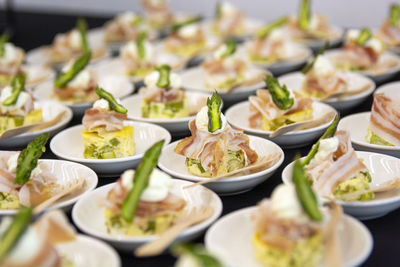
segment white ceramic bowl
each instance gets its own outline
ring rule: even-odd
[[[353,201],[349,202],[343,201],[337,201],[343,208],[346,213],[362,220],[372,219],[381,217],[392,211],[400,207],[400,188],[399,188],[386,192],[376,193],[375,198],[369,201]],[[382,154],[358,151],[357,154],[358,158],[363,159],[364,162],[369,170],[372,177],[371,185],[374,187],[386,182],[400,177],[400,159]],[[282,173],[282,179],[284,183],[290,183],[292,179],[293,168],[294,162],[293,162],[286,166]]]
[[[368,89],[364,90],[364,91],[357,94],[341,98],[330,98],[323,101],[325,103],[330,105],[339,111],[345,111],[354,107],[355,107],[365,101],[373,92],[375,88],[375,84],[374,81],[367,77],[359,74],[350,72],[346,72],[347,80],[349,84],[349,91],[358,90],[361,86],[365,85],[369,85]],[[295,72],[284,75],[279,78],[280,83],[287,85],[287,87],[296,92],[301,92],[303,84],[305,80],[305,76],[300,72]]]
[[[51,120],[61,112],[65,111],[65,113],[59,122],[54,125],[44,129],[37,131],[33,132],[29,132],[12,137],[4,139],[0,139],[0,148],[9,148],[22,147],[27,145],[31,141],[38,136],[44,133],[48,133],[52,136],[57,133],[64,128],[71,120],[73,116],[71,109],[60,103],[52,101],[35,101],[34,104],[35,109],[42,108],[42,113],[43,121],[47,121]]]
[[[77,235],[75,240],[70,242],[60,243],[56,244],[56,250],[61,256],[65,257],[74,264],[74,267],[121,267],[121,261],[119,256],[115,250],[112,247],[105,243],[96,239],[83,235]]]
[[[100,187],[86,196],[74,206],[72,213],[72,219],[79,229],[86,233],[109,243],[113,246],[122,251],[131,252],[140,245],[153,240],[157,237],[156,235],[148,236],[128,236],[108,233],[105,223],[104,211],[105,207],[100,204],[106,197],[108,192],[112,189],[114,183]],[[206,220],[198,224],[192,226],[185,230],[178,236],[177,240],[182,241],[188,241],[193,239],[202,234],[220,215],[222,211],[222,203],[220,199],[216,194],[204,187],[200,186],[184,189],[183,187],[192,183],[177,179],[173,179],[173,183],[171,189],[172,193],[183,198],[187,202],[185,209],[189,210],[192,208],[199,208],[204,205],[213,206],[213,215]]]
[[[165,144],[169,143],[171,139],[171,136],[167,130],[159,126],[147,123],[127,121],[126,124],[134,127],[134,139],[136,146],[136,154],[129,157],[110,159],[87,159],[83,157],[84,147],[82,141],[81,133],[84,129],[83,125],[76,125],[61,132],[52,139],[50,143],[50,147],[53,153],[59,158],[81,163],[91,168],[102,176],[113,176],[121,174],[124,170],[136,167],[140,162],[146,150],[150,148],[154,143],[161,140],[165,140]]]
[[[39,164],[42,165],[49,167],[48,168],[57,180],[58,184],[62,185],[66,184],[72,180],[84,178],[85,182],[82,188],[60,199],[50,206],[47,210],[59,209],[63,209],[65,211],[69,211],[76,202],[91,191],[97,186],[98,180],[97,174],[94,171],[87,167],[78,163],[61,160],[56,160],[42,159],[44,160],[39,160]],[[17,210],[13,209],[6,210],[0,210],[0,217],[6,215],[11,215],[16,214]],[[11,151],[0,151],[1,158],[8,158],[7,155],[11,155],[15,153]]]
[[[181,118],[161,119],[143,118],[141,112],[142,96],[138,94],[133,95],[126,98],[121,102],[128,110],[128,118],[132,119],[136,121],[141,121],[156,124],[163,127],[173,134],[180,134],[185,133],[189,131],[188,125],[189,121],[195,119],[195,116],[206,103],[207,99],[210,95],[205,93],[197,92],[192,92],[188,91],[186,94],[188,100],[188,104],[190,111],[191,116]]]
[[[48,67],[41,65],[31,65],[27,64],[29,65],[24,65],[23,64],[22,69],[27,75],[26,86],[29,87],[33,87],[41,83],[55,78],[55,71]]]
[[[182,87],[187,90],[198,91],[202,92],[211,93],[214,91],[214,88],[207,88],[205,81],[205,73],[201,67],[196,67],[185,70],[181,73],[182,81]],[[247,99],[250,95],[254,94],[256,90],[261,88],[265,86],[265,82],[261,81],[253,85],[236,88],[225,94],[223,91],[218,91],[219,94],[224,102],[225,105],[228,106],[237,102]],[[254,68],[252,70],[260,70],[262,69]],[[267,74],[269,71],[262,70]]]
[[[381,64],[381,62],[384,62],[389,60],[397,62],[396,63],[396,65],[389,69],[384,73],[375,73],[371,71],[367,70],[363,71],[357,71],[358,73],[369,76],[370,78],[374,80],[375,83],[380,84],[394,77],[400,70],[400,56],[397,55],[391,52],[386,51],[380,56],[378,61],[377,64]],[[340,49],[333,49],[328,51],[323,55],[325,55],[334,62],[336,61],[333,59],[343,51]]]
[[[249,266],[256,267],[262,267],[263,265],[257,261],[251,239],[254,233],[254,222],[251,217],[256,211],[256,207],[250,207],[244,209],[238,210],[222,217],[207,231],[205,238],[206,248],[214,253],[222,262],[224,266],[231,267]],[[342,254],[344,266],[359,266],[366,260],[371,252],[373,243],[372,237],[368,229],[361,223],[350,216],[344,215],[341,220],[339,230],[339,244]]]
[[[332,120],[317,127],[312,128],[308,129],[290,132],[284,134],[280,136],[275,137],[271,139],[273,141],[279,145],[285,148],[292,148],[305,146],[311,143],[316,139],[320,137],[328,126],[329,126],[333,119]],[[237,104],[231,107],[227,110],[225,114],[227,119],[230,124],[238,128],[243,129],[246,133],[270,139],[269,137],[270,131],[265,131],[259,128],[251,128],[249,124],[249,102],[245,101]],[[313,117],[316,118],[323,116],[327,113],[332,111],[336,112],[333,108],[326,104],[314,101],[312,105],[313,105]]]
[[[222,179],[204,185],[221,195],[237,194],[250,190],[270,177],[282,163],[284,159],[284,154],[281,148],[271,141],[255,136],[249,136],[250,140],[250,147],[254,149],[257,152],[258,156],[266,156],[272,153],[279,153],[280,157],[278,161],[267,169],[255,173],[243,175],[238,174],[238,175]],[[185,163],[185,156],[175,153],[174,150],[179,141],[176,141],[165,147],[159,159],[158,166],[164,171],[174,177],[195,182],[202,181],[210,178],[207,178],[196,176],[188,172]]]
[[[61,101],[57,99],[53,92],[54,88],[53,85],[54,81],[52,80],[41,84],[36,87],[33,93],[35,99],[42,100],[49,100],[58,101],[66,105],[72,109],[74,116],[82,116],[86,110],[92,107],[93,102],[74,103],[66,101]],[[112,93],[114,97],[118,98],[122,98],[130,94],[134,91],[134,85],[130,82],[128,78],[120,76],[114,75],[106,75],[102,76],[99,76],[99,86]]]
[[[377,89],[374,94],[381,93],[382,93],[386,96],[391,98],[392,99],[397,101],[400,102],[400,81],[397,81],[393,82],[387,83],[377,88]]]
[[[382,145],[370,144],[366,139],[367,134],[370,120],[370,112],[364,112],[347,116],[341,119],[338,125],[338,130],[347,130],[350,134],[353,145],[356,149],[361,150],[385,154],[393,156],[400,158],[400,146],[386,146]]]
[[[330,40],[329,39],[328,49],[330,49],[336,47],[341,44],[343,38],[342,38],[344,31],[342,28],[332,25],[331,26],[334,31],[335,31],[338,36],[337,38]],[[305,45],[309,47],[315,52],[319,51],[325,44],[326,40],[324,39],[311,39],[303,43]]]

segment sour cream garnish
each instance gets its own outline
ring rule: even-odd
[[[174,267],[201,267],[202,265],[198,263],[198,261],[192,256],[184,254],[185,255],[180,256]]]
[[[326,159],[328,155],[334,152],[338,149],[339,143],[339,141],[337,137],[332,137],[330,138],[322,139],[320,142],[319,146],[318,151],[315,155],[315,159],[319,161],[322,161]]]
[[[197,113],[195,121],[196,127],[198,130],[209,133],[208,128],[209,119],[208,116],[208,108],[209,107],[205,106]],[[224,115],[221,112],[221,119],[222,125],[221,129],[218,130],[210,134],[217,134],[222,132],[225,128],[227,124],[227,121]]]
[[[235,14],[238,11],[237,8],[230,3],[228,2],[222,2],[221,5],[221,12],[225,17],[225,15],[227,16]]]
[[[314,73],[318,76],[326,76],[331,74],[335,72],[335,68],[331,61],[324,56],[323,55],[319,55],[321,56],[318,56],[316,61],[314,64],[313,69]]]
[[[7,162],[8,170],[11,173],[16,173],[17,169],[18,162],[18,158],[20,154],[19,152],[17,153],[16,153],[10,157],[9,158]],[[33,169],[31,173],[31,177],[35,177],[39,175],[42,171],[41,170],[39,162],[38,165]]]
[[[374,37],[371,38],[371,39],[367,41],[365,45],[366,47],[370,47],[372,49],[377,53],[379,53],[383,52],[384,48],[382,42],[378,39]]]
[[[117,20],[122,21],[120,22],[126,24],[130,24],[134,21],[135,21],[138,16],[133,12],[128,11],[123,13],[119,15],[118,14]]]
[[[136,59],[139,59],[137,46],[135,42],[133,41],[129,41],[122,49],[122,51],[126,53],[132,57]],[[147,41],[145,41],[144,44],[145,56],[143,60],[149,61],[153,56],[154,53],[152,45]]]
[[[171,187],[172,178],[167,174],[155,168],[152,172],[150,176],[148,187],[144,190],[141,196],[140,200],[150,202],[156,202],[164,200],[168,196],[170,185]],[[131,190],[133,186],[133,181],[132,177],[134,176],[135,172],[134,170],[128,170],[123,173],[121,178],[122,180],[122,186],[128,190]]]
[[[15,104],[8,106],[7,106],[0,104],[0,108],[3,114],[7,113],[11,115],[18,115],[23,116],[28,115],[26,114],[30,112],[30,110],[22,110],[22,107],[29,101],[33,101],[28,93],[24,92],[21,92]],[[0,102],[3,103],[6,99],[12,95],[12,90],[11,86],[7,86],[1,90]]]
[[[71,47],[77,49],[81,48],[82,43],[81,36],[78,30],[74,29],[75,30],[72,30],[69,36],[69,40]]]
[[[213,56],[216,58],[221,58],[223,54],[224,54],[227,49],[227,45],[225,44],[221,45],[214,53]]]
[[[17,59],[18,55],[18,49],[11,43],[6,43],[4,47],[5,48],[5,52],[3,57],[0,58],[0,61],[2,61],[6,63],[8,63],[12,62]]]
[[[75,76],[73,80],[69,82],[69,86],[73,87],[74,88],[87,88],[90,82],[91,77],[90,72],[86,69],[85,69],[80,72],[79,72],[77,76]]]
[[[180,28],[178,31],[178,35],[183,37],[184,38],[191,38],[196,36],[198,32],[199,28],[199,25],[197,24],[191,24]]]
[[[149,88],[153,87],[157,87],[157,85],[156,85],[159,78],[159,72],[157,71],[153,71],[152,73],[146,76],[144,82],[145,86]],[[181,79],[179,75],[175,73],[170,73],[170,87],[175,88],[180,88],[181,86]]]
[[[93,104],[93,108],[102,110],[106,110],[106,111],[110,110],[109,103],[107,100],[103,99],[100,99],[94,102],[96,103]]]
[[[295,187],[293,184],[282,184],[275,188],[272,194],[271,199],[271,208],[274,213],[278,218],[285,219],[289,219],[301,223],[309,221],[309,219],[307,215],[303,209],[297,195]]]

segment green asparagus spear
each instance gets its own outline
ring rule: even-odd
[[[322,140],[330,137],[335,133],[337,125],[340,119],[340,116],[338,115],[337,114],[335,118],[330,125],[324,133],[319,139],[312,147],[304,161],[302,163],[303,168],[304,166],[308,165],[318,151],[320,142]]]
[[[26,208],[21,208],[18,212],[14,218],[12,223],[7,229],[0,239],[0,266],[7,255],[18,241],[28,227],[32,217],[32,210],[31,206]]]
[[[221,98],[217,92],[214,92],[212,96],[210,96],[212,97],[207,99],[208,115],[209,122],[208,123],[208,131],[212,133],[222,128],[221,114],[222,102]]]
[[[315,55],[311,62],[310,62],[300,71],[304,74],[308,73],[313,67],[316,61],[319,56],[324,54],[325,52],[325,51],[329,45],[329,43],[327,40],[324,44],[324,45]]]
[[[127,109],[122,105],[118,103],[112,94],[103,89],[99,87],[96,88],[96,93],[99,97],[100,98],[104,99],[108,102],[111,109],[118,113],[125,114],[127,113]]]
[[[156,69],[159,73],[159,77],[157,82],[156,85],[161,88],[166,88],[170,86],[170,73],[171,69],[169,65],[163,65],[161,66],[156,68]]]
[[[392,26],[397,26],[399,21],[400,15],[400,6],[397,4],[392,4],[390,8],[390,22]]]
[[[175,244],[171,249],[173,254],[177,256],[183,255],[187,254],[194,258],[195,260],[198,264],[198,266],[207,267],[222,267],[222,265],[217,258],[210,254],[204,247],[200,245],[188,244]]]
[[[318,202],[315,194],[312,189],[311,184],[305,173],[304,168],[298,159],[295,162],[293,169],[293,181],[295,185],[296,189],[297,195],[303,208],[310,218],[315,221],[320,222],[322,221],[323,217],[318,205]]]
[[[217,2],[215,12],[215,18],[217,19],[221,17],[222,13],[222,9],[221,4],[222,6],[221,2]]]
[[[45,146],[49,138],[49,134],[45,133],[37,137],[29,143],[25,149],[21,152],[18,158],[17,165],[16,177],[14,182],[15,184],[24,185],[29,179],[31,175],[32,170],[37,166],[38,160],[42,155],[45,150]]]
[[[196,23],[202,20],[202,16],[197,16],[188,19],[182,22],[176,23],[171,25],[171,30],[172,32],[176,32],[177,31],[183,27],[191,24]]]
[[[8,38],[8,34],[4,33],[0,36],[0,57],[3,57],[5,53],[5,44],[7,43],[9,36]]]
[[[77,27],[79,31],[81,37],[81,41],[82,47],[84,50],[84,51],[88,51],[89,49],[87,38],[87,29],[88,27],[86,22],[84,19],[80,18],[77,22]]]
[[[143,31],[143,32],[140,33],[136,41],[136,43],[138,55],[140,59],[144,59],[146,55],[145,45],[145,41],[147,37],[147,33]]]
[[[16,103],[21,92],[24,91],[25,79],[25,75],[17,75],[12,79],[11,84],[12,88],[12,92],[10,96],[5,99],[2,104],[5,106],[8,106],[13,105]]]
[[[72,80],[78,75],[80,71],[81,71],[86,67],[89,62],[91,58],[91,53],[88,49],[81,57],[76,60],[75,61],[73,65],[69,70],[58,75],[54,83],[54,85],[58,88],[63,88]]]
[[[221,54],[221,58],[226,58],[234,54],[235,53],[237,44],[236,43],[234,40],[228,40],[228,42],[227,40],[225,44],[226,46],[226,50]]]
[[[259,38],[263,39],[267,37],[272,31],[280,27],[281,27],[287,23],[287,17],[282,17],[270,23],[264,27],[257,31],[256,36]]]
[[[145,153],[142,160],[137,169],[133,178],[133,187],[125,199],[122,205],[121,214],[124,219],[131,223],[135,215],[138,204],[140,200],[141,195],[148,185],[151,173],[156,166],[165,140],[161,140],[148,149]]]
[[[139,15],[135,15],[131,22],[132,25],[137,25],[143,21],[143,18]]]
[[[306,30],[308,29],[310,21],[311,16],[310,5],[311,0],[302,0],[300,6],[298,17],[298,22],[301,29]]]
[[[372,36],[372,32],[367,28],[363,28],[360,33],[356,40],[355,39],[356,44],[361,46],[365,44]]]
[[[266,79],[266,84],[271,95],[273,102],[282,110],[287,110],[291,108],[293,106],[294,102],[294,98],[290,95],[290,91],[287,89],[286,85],[281,86],[276,78],[273,77],[267,74]]]

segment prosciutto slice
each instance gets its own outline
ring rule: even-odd
[[[339,92],[343,92],[348,90],[348,85],[346,81],[346,78],[344,74],[340,72],[335,72],[334,74],[325,76],[318,76],[314,74],[315,73],[311,71],[306,74],[306,78],[304,84],[304,90],[311,93],[315,93],[330,94]]]
[[[256,96],[249,96],[250,108],[249,125],[254,128],[260,127],[263,117],[267,118],[268,120],[272,120],[281,116],[290,114],[310,108],[312,105],[312,99],[306,98],[300,98],[296,99],[294,105],[290,109],[286,110],[282,110],[277,107],[273,101],[271,95],[268,90],[264,89],[260,89],[256,91]]]
[[[165,103],[173,101],[177,101],[181,100],[184,96],[185,95],[184,91],[183,91],[178,88],[174,88],[170,87],[169,88],[149,87],[143,87],[139,92],[139,94],[143,96],[143,98],[149,101],[154,102]]]
[[[242,130],[234,129],[228,123],[221,133],[212,134],[198,130],[194,119],[189,124],[189,128],[191,132],[191,136],[186,138],[179,142],[174,151],[178,154],[180,154],[188,158],[199,160],[205,170],[210,171],[214,177],[217,173],[223,158],[228,152],[228,150],[235,151],[243,150],[245,152],[248,165],[256,161],[258,157],[257,153],[249,147],[249,137],[244,134]]]
[[[87,131],[91,131],[97,128],[103,128],[107,131],[115,131],[122,130],[124,126],[123,121],[127,119],[127,114],[123,114],[112,111],[106,111],[94,108],[85,111],[85,114],[82,120],[84,126]]]
[[[382,138],[392,144],[396,146],[400,146],[400,102],[392,99],[381,93],[379,94],[375,94],[372,107],[370,119],[370,128],[373,133],[378,136]]]
[[[392,26],[389,20],[386,20],[382,26],[380,28],[377,33],[380,38],[382,38],[383,41],[391,46],[396,46],[400,44],[400,27]]]
[[[351,144],[351,141],[349,133],[345,131],[337,131],[335,135],[339,140],[339,144],[338,148],[335,152],[331,153],[323,160],[319,160],[316,158],[312,159],[310,163],[305,167],[306,172],[313,181],[313,188],[323,196],[331,197],[333,190],[338,184],[354,177],[361,172],[368,172],[367,167],[359,159]]]

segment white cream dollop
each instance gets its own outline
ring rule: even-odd
[[[320,17],[318,15],[314,14],[311,17],[309,28],[312,30],[316,30],[318,27],[320,23]]]
[[[356,29],[349,29],[346,34],[346,39],[350,40],[354,40],[357,39],[360,33],[360,30]]]
[[[205,106],[197,113],[195,121],[196,127],[198,130],[209,133],[208,128],[209,121],[208,114],[208,108],[209,107]],[[221,129],[218,130],[210,134],[217,134],[223,131],[225,128],[227,124],[227,121],[224,115],[221,112],[221,119],[222,125]]]
[[[374,37],[371,38],[371,39],[366,42],[365,46],[368,47],[369,47],[377,53],[382,53],[384,49],[383,43],[378,39]]]
[[[18,49],[11,43],[5,43],[4,48],[5,48],[3,57],[0,58],[0,60],[6,63],[8,63],[12,62],[18,58]]]
[[[153,87],[157,87],[157,85],[156,85],[159,78],[159,72],[157,71],[153,71],[153,72],[146,76],[144,80],[144,83],[146,87],[151,88]],[[181,86],[181,78],[178,74],[174,73],[170,73],[170,78],[169,76],[170,82],[170,87],[175,88],[180,88]]]
[[[221,58],[223,54],[224,54],[227,49],[227,45],[226,44],[222,44],[222,45],[218,47],[218,48],[213,54],[214,58]]]
[[[18,115],[23,116],[27,115],[27,111],[22,110],[22,107],[29,101],[31,101],[31,96],[26,92],[21,92],[18,97],[16,103],[12,105],[6,106],[2,104],[0,106],[1,111],[3,114],[6,113],[10,115]],[[1,91],[0,102],[3,103],[6,99],[12,95],[12,90],[11,86],[5,86]]]
[[[315,62],[313,68],[314,73],[318,76],[327,76],[333,74],[335,71],[335,67],[332,63],[326,56],[322,55],[318,56],[316,61]]]
[[[175,262],[175,267],[201,267],[202,265],[198,263],[198,262],[194,257],[190,255],[185,254],[181,256],[180,256],[176,263]]]
[[[109,102],[106,100],[102,98],[94,102],[93,107],[93,108],[107,111],[110,110]]]
[[[315,155],[315,159],[319,161],[324,161],[327,157],[330,154],[334,152],[338,149],[339,143],[339,141],[337,137],[332,137],[330,138],[322,139],[320,142],[318,149],[318,151]]]
[[[155,168],[152,172],[150,176],[149,183],[147,187],[143,192],[141,196],[140,200],[150,202],[156,202],[164,200],[168,196],[170,185],[171,187],[172,178],[167,174]],[[123,173],[121,177],[122,181],[122,185],[126,190],[131,190],[133,186],[133,181],[132,177],[134,177],[135,171],[133,170],[128,170]]]
[[[117,18],[121,23],[126,24],[132,24],[138,17],[138,15],[133,12],[129,11],[123,13],[118,15]]]
[[[7,163],[8,168],[8,172],[12,173],[16,173],[17,169],[18,162],[18,158],[20,154],[20,152],[13,154],[12,156],[8,158]],[[31,173],[31,177],[35,177],[41,174],[42,171],[40,167],[40,163],[38,163],[38,165],[33,169]]]
[[[230,2],[225,1],[221,3],[221,12],[223,16],[229,16],[234,14],[239,11],[238,10],[235,6],[230,3]]]
[[[80,49],[82,44],[82,41],[81,36],[78,30],[75,29],[71,31],[69,37],[69,42],[72,48],[76,49]]]
[[[268,36],[268,39],[275,41],[284,40],[288,39],[287,36],[285,36],[283,29],[280,28],[272,30]]]
[[[73,80],[68,83],[69,86],[75,88],[83,88],[83,89],[88,87],[90,82],[91,77],[90,73],[88,69],[84,69],[78,73],[78,75],[73,78]]]
[[[300,223],[307,222],[309,219],[307,215],[302,207],[297,195],[295,187],[293,184],[282,184],[277,187],[273,190],[271,197],[271,208],[273,212],[278,218],[285,219],[293,220]]]
[[[139,59],[138,50],[136,43],[137,42],[131,41],[130,41],[122,48],[122,52],[123,51],[132,57],[132,58]],[[147,41],[144,42],[145,57],[141,60],[149,61],[153,58],[154,52],[153,46]]]
[[[180,28],[178,31],[178,35],[184,38],[191,38],[196,36],[198,32],[199,28],[199,24],[190,24]]]

